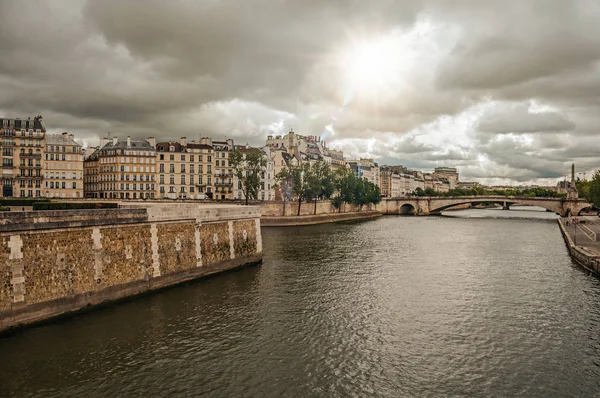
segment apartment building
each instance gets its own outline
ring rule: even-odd
[[[141,199],[156,198],[156,154],[154,138],[142,139],[132,139],[128,136],[126,140],[115,138],[103,138],[99,150],[84,162],[85,174],[93,167],[97,167],[98,171],[97,183],[88,185],[88,187],[96,187],[97,191],[85,192],[86,197],[91,197],[109,199]],[[97,155],[97,166],[94,160]]]
[[[43,156],[46,130],[43,125],[41,115],[31,119],[24,120],[18,119],[0,118],[0,132],[2,152],[2,174],[1,178],[2,186],[1,197],[41,197],[43,193],[42,184]]]
[[[43,196],[50,198],[84,198],[84,185],[83,154],[81,145],[74,140],[74,135],[65,132],[61,134],[47,134],[44,158],[44,187]]]
[[[373,161],[373,159],[365,158],[361,158],[358,160],[352,160],[347,162],[349,166],[354,172],[357,178],[361,178],[371,182],[376,185],[379,186],[381,182],[380,179],[380,169],[378,164]]]
[[[213,199],[217,200],[234,199],[236,198],[236,194],[233,182],[234,175],[229,163],[229,154],[234,148],[234,144],[232,138],[225,141],[211,141],[214,152],[214,159],[213,164],[214,174],[213,188],[214,186]],[[200,142],[208,144],[208,142],[201,141],[203,140],[210,140],[210,138],[202,138]]]
[[[84,169],[84,198],[99,198],[99,154],[99,147],[91,147],[85,152],[83,165]]]
[[[433,174],[433,178],[439,180],[444,180],[448,181],[449,189],[454,189],[458,186],[459,180],[459,174],[456,168],[448,167],[436,167]]]
[[[328,152],[329,156],[331,159],[331,166],[332,170],[336,170],[340,168],[344,168],[347,167],[346,161],[344,160],[344,156],[342,151],[340,151],[329,149]]]
[[[207,173],[211,172],[213,151],[212,146],[194,142],[187,144],[187,137],[182,137],[179,142],[170,141],[157,143],[156,148],[158,171],[157,197],[173,199],[207,199],[207,183],[212,183],[212,177],[208,178]]]

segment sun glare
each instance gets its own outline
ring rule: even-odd
[[[384,38],[372,42],[355,44],[349,48],[344,57],[343,65],[348,83],[352,86],[352,89],[358,93],[374,93],[383,88],[398,77],[394,75],[397,70],[398,60],[393,43],[391,39]]]

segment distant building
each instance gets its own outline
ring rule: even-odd
[[[43,125],[41,115],[31,119],[24,120],[18,119],[0,118],[0,130],[2,154],[2,174],[1,178],[2,186],[1,197],[43,197],[43,188],[42,184],[43,176],[43,155],[45,144],[45,136],[46,130]]]
[[[97,184],[85,184],[90,188],[94,188],[98,191],[85,192],[86,197],[109,199],[140,199],[155,198],[156,188],[156,159],[155,142],[153,138],[145,139],[132,139],[128,136],[125,140],[114,138],[103,138],[99,149],[84,162],[84,174],[91,174],[96,167],[98,174]]]
[[[232,139],[228,139],[224,141],[212,141],[212,145],[214,149],[214,194],[213,198],[217,200],[234,199],[236,196],[234,190],[233,171],[229,162],[229,154],[234,148],[234,144]]]
[[[74,140],[74,135],[65,132],[61,134],[50,134],[46,135],[46,140],[44,174],[44,196],[51,198],[84,198],[84,183],[83,154],[81,145]]]
[[[331,166],[332,170],[336,170],[340,168],[344,168],[348,166],[344,158],[344,155],[342,151],[340,151],[329,149],[328,152],[329,156],[331,160]]]
[[[457,186],[457,188],[462,189],[470,189],[477,188],[481,187],[481,184],[477,182],[459,182]]]
[[[355,174],[357,178],[362,179],[369,181],[378,186],[381,184],[380,177],[380,172],[379,165],[369,158],[361,158],[358,160],[350,160],[346,162],[350,168]]]
[[[449,185],[449,189],[454,189],[458,184],[459,180],[459,176],[458,172],[456,168],[448,167],[438,167],[434,169],[433,178],[440,180],[447,180]]]

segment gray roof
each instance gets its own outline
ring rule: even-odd
[[[127,139],[119,139],[116,144],[111,141],[104,145],[101,149],[102,151],[107,150],[116,149],[139,150],[150,150],[154,151],[155,149],[148,141],[141,139],[130,139],[130,146],[127,145]]]
[[[46,144],[51,145],[65,145],[76,146],[81,147],[81,145],[72,139],[68,136],[64,137],[63,134],[47,134],[46,137]]]
[[[4,118],[0,117],[0,128],[2,128],[4,120],[8,120],[10,125],[10,121],[13,121],[14,127],[8,127],[13,129],[18,130],[29,128],[28,129],[40,130],[43,132],[47,132],[43,125],[41,116],[38,116],[32,119],[28,118],[27,120],[23,119],[18,119]]]

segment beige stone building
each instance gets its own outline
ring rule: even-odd
[[[2,188],[0,192],[3,197],[43,197],[43,189],[42,185],[43,177],[43,156],[46,130],[42,124],[42,116],[38,116],[33,119],[22,120],[18,119],[0,118],[0,130],[2,153]]]
[[[234,179],[233,171],[229,163],[229,154],[234,148],[234,144],[232,139],[228,139],[225,141],[212,141],[212,146],[214,149],[213,173],[214,179],[213,184],[214,190],[212,198],[216,200],[235,199],[237,194],[234,190],[233,177]],[[201,140],[207,140],[207,138],[202,138]]]
[[[99,198],[99,151],[99,147],[91,147],[93,148],[88,148],[84,157],[84,198]]]
[[[195,198],[200,199],[211,198],[213,186],[212,171],[214,153],[214,148],[206,140],[199,143],[193,141],[187,144],[187,149],[188,153],[194,156],[193,161],[197,167],[190,168],[189,175],[190,180],[193,181],[196,188]]]
[[[154,138],[142,139],[132,139],[128,136],[126,140],[115,138],[103,138],[99,149],[84,164],[84,173],[91,176],[93,167],[97,167],[98,173],[97,184],[87,184],[88,187],[96,187],[97,191],[85,192],[86,197],[91,197],[105,199],[147,199],[156,197],[156,154]],[[97,165],[94,159],[97,155]]]
[[[193,142],[187,144],[187,137],[182,137],[179,142],[171,141],[161,142],[156,145],[156,151],[158,170],[157,198],[182,199],[207,199],[207,183],[212,183],[212,179],[206,174],[212,171],[212,164],[213,150],[212,146]]]
[[[83,154],[81,145],[74,140],[74,135],[66,133],[59,134],[50,134],[46,135],[46,145],[44,157],[44,187],[43,196],[50,198],[83,198],[84,187],[83,178]]]

